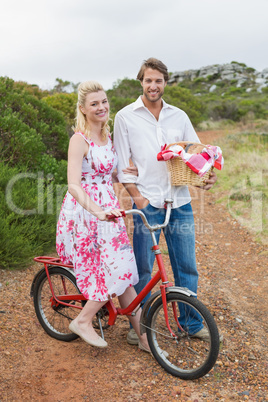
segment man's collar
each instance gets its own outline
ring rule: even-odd
[[[133,109],[134,110],[141,108],[145,108],[145,106],[142,100],[141,95],[140,95],[138,99],[134,102]]]
[[[140,95],[138,99],[134,102],[133,106],[133,110],[135,110],[141,108],[146,108],[142,100],[142,95]],[[162,109],[166,109],[169,108],[173,109],[174,108],[173,106],[166,103],[162,97],[163,106]]]

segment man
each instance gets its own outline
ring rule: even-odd
[[[117,113],[114,126],[114,144],[119,158],[118,171],[118,177],[125,187],[133,200],[133,208],[137,208],[143,211],[151,225],[163,222],[165,217],[164,200],[171,197],[174,201],[169,224],[164,230],[176,286],[186,287],[197,294],[198,275],[195,256],[195,240],[194,223],[190,195],[187,186],[171,187],[165,162],[157,162],[157,155],[160,151],[162,145],[182,141],[200,142],[196,133],[186,113],[179,109],[166,103],[162,98],[169,77],[167,67],[159,60],[150,58],[143,63],[137,76],[143,88],[143,94],[133,103],[127,106]],[[139,282],[135,287],[138,294],[150,279],[154,261],[154,255],[151,250],[152,244],[150,233],[143,224],[139,215],[133,215],[134,225],[133,246],[139,273]],[[205,340],[209,337],[208,332],[203,326],[201,320],[195,319],[190,334]],[[138,177],[122,173],[123,167],[129,165],[130,158],[138,169]],[[129,344],[137,344],[139,339],[132,328],[126,337]],[[218,178],[213,172],[203,188],[209,190]],[[157,232],[157,241],[161,232]]]

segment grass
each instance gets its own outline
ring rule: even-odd
[[[163,255],[169,255],[169,253],[167,249],[162,249],[160,250]]]
[[[267,221],[268,211],[268,134],[262,132],[254,133],[236,132],[221,138],[218,143],[223,152],[225,162],[223,170],[219,172],[217,170],[218,182],[213,191],[219,194],[218,202],[224,203],[233,217],[250,231],[253,233],[256,240],[264,244],[268,244],[268,225]]]

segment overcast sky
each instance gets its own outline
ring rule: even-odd
[[[268,0],[94,0],[5,0],[1,2],[0,19],[0,75],[38,85],[42,88],[53,88],[56,77],[76,83],[91,79],[100,81],[105,89],[109,89],[117,79],[135,78],[143,60],[152,57],[160,58],[167,66],[170,72],[194,69],[213,64],[222,64],[234,61],[241,62],[260,71],[268,67]]]

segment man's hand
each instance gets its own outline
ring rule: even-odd
[[[205,183],[207,184],[203,185],[205,186],[199,187],[205,190],[207,190],[211,189],[216,182],[217,180],[217,176],[215,172],[213,171],[211,171],[209,177],[209,178]]]
[[[123,173],[128,174],[135,175],[133,176],[138,176],[138,170],[136,166],[129,166],[121,171],[123,171]]]
[[[147,198],[143,197],[140,194],[140,197],[135,197],[135,199],[133,199],[138,209],[142,209],[146,207],[149,204],[149,200]]]
[[[142,196],[137,187],[136,184],[132,183],[123,183],[124,186],[132,198],[138,209],[142,209],[146,207],[149,203],[149,200],[146,198]]]

